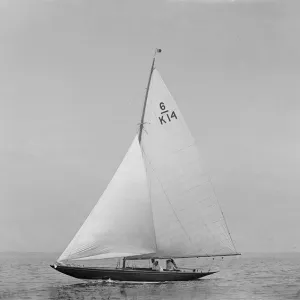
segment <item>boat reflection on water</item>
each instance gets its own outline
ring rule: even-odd
[[[104,281],[89,281],[87,282],[69,285],[60,286],[49,288],[47,295],[45,293],[45,297],[54,300],[79,299],[128,299],[132,300],[145,299],[199,299],[197,300],[211,299],[213,291],[213,284],[207,280],[196,282],[178,282],[156,283],[149,283],[115,282],[110,280]]]

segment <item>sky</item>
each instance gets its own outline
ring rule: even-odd
[[[151,1],[41,0],[0,0],[0,245],[0,251],[33,251],[62,252],[93,208],[121,161],[136,134],[153,53],[156,46],[163,49],[157,60],[156,66],[175,99],[198,145],[205,169],[210,176],[237,249],[242,252],[279,252],[300,251],[299,221],[300,217],[300,100],[300,21],[299,14],[300,4],[298,0],[155,0]]]

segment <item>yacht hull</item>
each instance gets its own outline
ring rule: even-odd
[[[215,273],[217,272],[195,272],[173,271],[168,271],[160,272],[145,268],[137,269],[125,268],[127,269],[122,269],[87,267],[78,267],[55,265],[51,265],[51,267],[60,272],[73,277],[80,279],[103,280],[127,281],[148,282],[180,281],[186,281],[195,280]]]

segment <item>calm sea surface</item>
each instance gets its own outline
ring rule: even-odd
[[[124,283],[120,282],[82,281],[64,275],[50,268],[49,264],[54,262],[58,255],[53,254],[12,254],[5,253],[0,255],[0,299],[57,299],[61,300],[70,299],[186,299],[205,299],[209,300],[218,299],[300,299],[300,254],[265,255],[244,255],[239,259],[224,263],[221,272],[205,279],[188,282],[150,283]],[[211,266],[213,268],[216,261],[210,261]],[[177,264],[183,266],[184,262],[177,261]]]

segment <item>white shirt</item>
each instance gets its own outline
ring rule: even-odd
[[[152,269],[158,271],[163,272],[163,268],[158,264],[157,265],[152,267]]]

